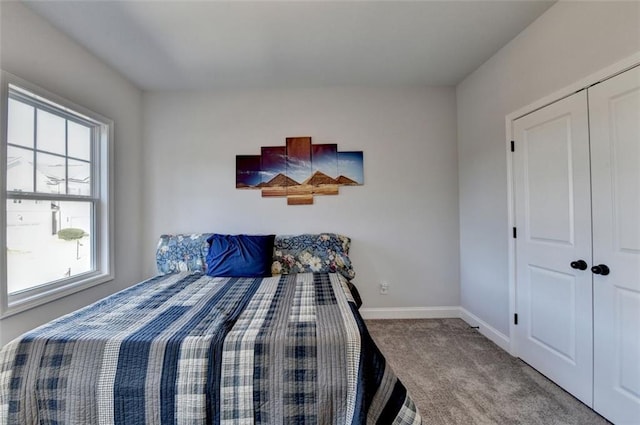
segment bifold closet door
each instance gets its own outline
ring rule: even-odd
[[[610,270],[608,275],[594,274],[594,409],[616,424],[640,424],[640,69],[638,67],[589,88],[593,214],[593,255],[594,265],[606,265]]]
[[[588,405],[592,406],[592,304],[591,241],[591,204],[588,120],[586,91],[582,91],[514,121],[515,152],[513,157],[517,235],[516,246],[517,313],[519,318],[516,335],[518,356]]]

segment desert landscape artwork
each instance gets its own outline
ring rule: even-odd
[[[261,147],[261,155],[236,155],[236,189],[260,189],[263,197],[286,197],[288,205],[306,205],[313,204],[314,195],[339,195],[339,186],[356,186],[364,184],[363,160],[363,151],[338,151],[337,144],[312,144],[311,137],[286,138],[286,146]]]

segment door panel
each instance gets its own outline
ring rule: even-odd
[[[620,340],[620,347],[616,354],[619,358],[617,372],[619,374],[620,388],[628,393],[628,395],[634,398],[640,398],[640,380],[636,378],[640,375],[640,334],[634,324],[640,320],[639,314],[640,310],[640,293],[616,288],[616,307],[618,314],[616,314],[615,331],[616,335],[628,335],[633,337]]]
[[[567,133],[570,129],[570,115],[565,115],[548,122],[532,127],[525,133],[528,140],[535,142],[526,144],[527,154],[527,167],[528,177],[527,181],[529,221],[529,238],[554,243],[572,244],[572,209],[570,168],[571,156],[571,137]]]
[[[529,333],[532,339],[543,345],[568,361],[575,364],[575,343],[576,335],[575,310],[565,307],[575,305],[575,277],[572,275],[530,266],[530,282],[536,282],[531,288],[530,307],[530,326]]]
[[[640,87],[615,97],[609,101],[611,133],[611,174],[613,182],[612,190],[614,199],[616,246],[617,250],[640,251],[640,199],[638,192],[640,185],[640,147],[638,129],[640,125]]]
[[[594,280],[594,409],[616,424],[640,424],[640,68],[636,68],[589,88],[589,108],[591,128],[593,216],[593,246],[594,264],[608,264],[611,273],[607,276],[595,275]]]
[[[582,91],[514,121],[515,148],[513,165],[514,169],[516,223],[518,230],[516,249],[517,310],[519,318],[516,335],[517,350],[520,357],[588,405],[592,405],[592,273],[571,268],[570,263],[581,258],[591,266],[591,210],[588,121],[586,92]]]

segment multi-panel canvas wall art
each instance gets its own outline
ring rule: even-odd
[[[337,144],[311,144],[311,137],[299,137],[295,138],[286,138],[286,146],[262,147],[260,155],[236,155],[236,189],[260,189],[263,197],[286,197],[288,205],[304,205],[313,204],[314,195],[339,195],[339,186],[355,186],[364,184],[363,159],[363,151],[354,151],[342,152],[337,150]]]

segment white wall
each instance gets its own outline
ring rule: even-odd
[[[141,172],[141,121],[141,92],[126,80],[91,54],[18,2],[0,2],[0,65],[2,69],[107,117],[115,120],[115,281],[106,283],[13,316],[0,320],[0,346],[29,329],[88,304],[133,283],[141,280]]]
[[[558,2],[517,37],[457,86],[457,94],[460,227],[461,301],[462,306],[504,334],[509,334],[507,182],[506,171],[505,116],[510,113],[616,62],[640,50],[640,2]]]
[[[143,98],[144,123],[145,193],[144,246],[146,276],[155,274],[154,249],[159,234],[181,232],[268,233],[340,232],[353,238],[352,257],[357,275],[355,282],[361,291],[367,307],[442,306],[459,306],[457,161],[454,89],[417,87],[374,89],[352,88],[204,93],[173,92],[145,94]],[[261,199],[259,191],[235,190],[235,156],[239,154],[259,154],[261,146],[283,145],[287,136],[311,136],[314,143],[329,142],[338,143],[338,150],[364,150],[365,185],[360,187],[342,187],[338,196],[316,197],[312,206],[288,206],[284,198]],[[390,282],[389,296],[381,296],[377,286],[383,280]]]

